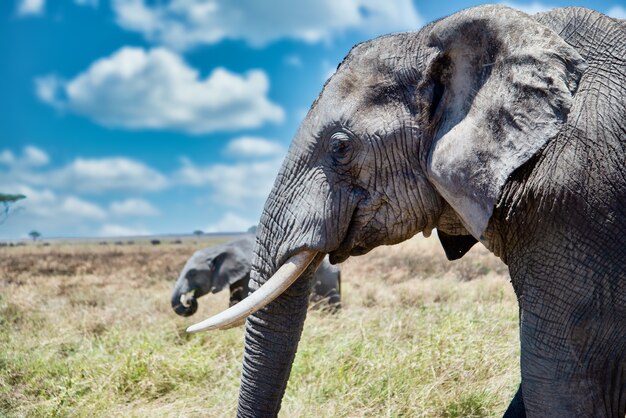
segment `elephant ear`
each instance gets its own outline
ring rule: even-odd
[[[215,292],[222,290],[223,288],[241,280],[249,274],[251,269],[250,261],[242,252],[235,248],[229,248],[229,249],[221,253],[213,259],[213,267],[216,271]]]
[[[439,21],[432,25],[428,41],[435,51],[429,65],[428,82],[432,82],[433,102],[430,118],[435,127],[428,162],[428,174],[432,183],[460,217],[463,224],[474,237],[481,240],[501,191],[508,177],[557,135],[566,119],[580,78],[587,65],[580,55],[554,32],[523,13],[503,6],[484,6],[464,11]]]

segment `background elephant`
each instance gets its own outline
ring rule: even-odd
[[[230,306],[239,302],[248,295],[252,253],[255,239],[251,234],[230,242],[196,251],[188,260],[184,266],[173,290],[171,300],[172,307],[179,316],[191,316],[197,311],[198,305],[197,298],[209,293],[216,293],[228,286],[230,291]],[[320,265],[311,282],[313,287],[311,298],[312,303],[326,302],[333,309],[340,308],[341,276],[339,267],[331,265],[326,258]]]
[[[605,416],[624,417],[626,410],[626,37],[625,23],[582,8],[555,9],[532,17],[507,7],[487,5],[468,9],[425,26],[418,32],[389,35],[355,46],[326,85],[298,130],[261,217],[251,276],[252,297],[260,293],[246,324],[245,349],[238,408],[239,416],[275,416],[279,410],[306,315],[310,275],[327,253],[333,263],[366,253],[376,246],[398,243],[421,231],[427,236],[434,227],[449,258],[461,258],[478,240],[507,264],[520,307],[521,368],[522,384],[508,414],[541,417]],[[249,306],[236,305],[219,318],[189,328],[193,331],[223,326]],[[278,280],[284,292],[271,301]]]

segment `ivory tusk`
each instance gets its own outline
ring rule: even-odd
[[[285,291],[306,269],[318,253],[314,251],[301,251],[287,260],[270,279],[267,280],[262,286],[240,302],[224,311],[199,323],[193,325],[187,328],[186,332],[193,333],[207,330],[222,329],[226,329],[230,327],[235,323],[244,319],[253,313],[264,307]]]

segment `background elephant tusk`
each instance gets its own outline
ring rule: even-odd
[[[318,253],[314,251],[301,251],[287,260],[270,279],[265,282],[261,287],[237,304],[220,313],[201,322],[187,328],[187,332],[192,333],[208,330],[219,329],[227,329],[235,323],[244,319],[251,314],[263,308],[277,297],[291,285],[306,269]]]

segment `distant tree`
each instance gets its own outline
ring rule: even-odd
[[[201,230],[195,230],[193,233],[194,235],[199,236],[203,235],[205,233]]]
[[[25,198],[25,196],[21,194],[8,194],[0,193],[0,226],[7,219],[11,210],[13,205],[18,201]],[[15,209],[12,210],[15,211]]]
[[[32,241],[36,241],[41,235],[41,233],[35,230],[33,230],[28,233],[28,235],[34,240]]]
[[[249,228],[248,228],[247,232],[251,234],[256,234],[257,229],[257,225],[254,225]]]

